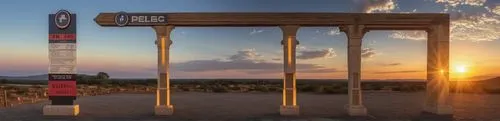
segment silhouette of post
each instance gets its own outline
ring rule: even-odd
[[[155,115],[172,115],[173,113],[173,104],[172,106],[170,100],[170,96],[169,65],[169,60],[170,46],[172,43],[170,36],[171,33],[174,28],[174,26],[154,26],[153,29],[155,30],[157,38],[158,56],[158,77],[156,97]]]
[[[436,24],[430,25],[427,31],[428,35],[427,50],[427,76],[426,97],[425,102],[424,111],[429,112],[440,115],[447,114],[452,114],[453,110],[450,103],[449,96],[449,20],[447,19],[441,22]]]
[[[8,100],[7,94],[7,90],[3,90],[3,103],[4,107],[8,107],[8,105],[7,98]]]
[[[366,107],[362,104],[362,92],[360,79],[361,75],[361,49],[362,39],[364,35],[367,31],[364,25],[352,24],[354,25],[345,25],[340,27],[341,30],[346,33],[348,40],[348,93],[349,101],[347,109],[349,115],[354,116],[363,116],[367,115]]]
[[[283,103],[281,107],[280,108],[280,114],[283,115],[299,115],[299,106],[297,105],[296,98],[297,98],[296,91],[296,46],[298,42],[296,38],[296,34],[299,27],[300,26],[294,25],[287,25],[283,26],[280,26],[281,29],[283,33],[283,39],[281,43],[283,45],[284,63],[284,68],[283,91]]]

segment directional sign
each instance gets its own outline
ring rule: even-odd
[[[121,26],[119,27],[128,26],[148,26],[163,25],[167,25],[167,14],[165,13],[132,13],[120,12],[112,14],[112,21],[114,23],[109,23],[112,24],[115,26]],[[96,18],[96,22],[98,22],[99,23],[97,19],[99,19],[100,19],[98,15],[98,18]],[[107,16],[106,19],[108,20]]]
[[[48,37],[49,47],[48,45],[49,53],[49,72],[48,91],[49,99],[52,100],[52,105],[73,105],[73,100],[75,100],[77,95],[76,82],[76,41],[77,37],[76,32],[76,15],[69,12],[65,10],[61,10],[55,14],[49,14],[49,32]]]

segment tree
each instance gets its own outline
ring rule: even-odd
[[[109,75],[107,73],[103,72],[98,72],[97,76],[96,74],[98,80],[105,80],[109,79]]]

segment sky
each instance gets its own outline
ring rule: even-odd
[[[451,78],[461,77],[500,76],[500,6],[500,0],[333,0],[185,0],[150,0],[146,1],[132,0],[88,0],[84,1],[62,0],[41,1],[37,0],[8,0],[0,2],[0,14],[4,16],[0,20],[0,76],[20,76],[46,74],[48,70],[48,14],[54,13],[61,9],[65,9],[77,15],[77,72],[84,74],[95,74],[99,72],[106,72],[113,78],[155,78],[157,73],[156,65],[157,49],[154,43],[156,38],[153,29],[149,27],[133,27],[123,28],[98,26],[93,20],[100,12],[273,12],[320,12],[355,13],[449,13],[451,22],[450,63]],[[283,69],[282,50],[281,44],[282,34],[278,27],[176,27],[172,33],[171,60],[170,74],[172,79],[181,78],[281,78]],[[371,31],[365,34],[362,45],[362,79],[426,79],[426,31],[386,31]],[[296,35],[300,44],[297,48],[297,79],[347,79],[347,39],[345,33],[340,32],[336,26],[326,27],[301,27]]]

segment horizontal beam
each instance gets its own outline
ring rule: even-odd
[[[363,13],[128,13],[126,14],[141,15],[165,15],[167,23],[160,23],[160,25],[189,26],[270,26],[289,25],[312,26],[334,26],[356,24],[375,25],[392,27],[390,26],[413,25],[423,25],[425,26],[434,23],[439,23],[443,21],[449,21],[449,14],[431,13],[413,13],[409,14],[399,13],[375,13],[371,14]],[[100,13],[94,20],[101,26],[118,26],[115,22],[115,17],[118,13]],[[130,26],[154,26],[147,24],[135,24]]]

